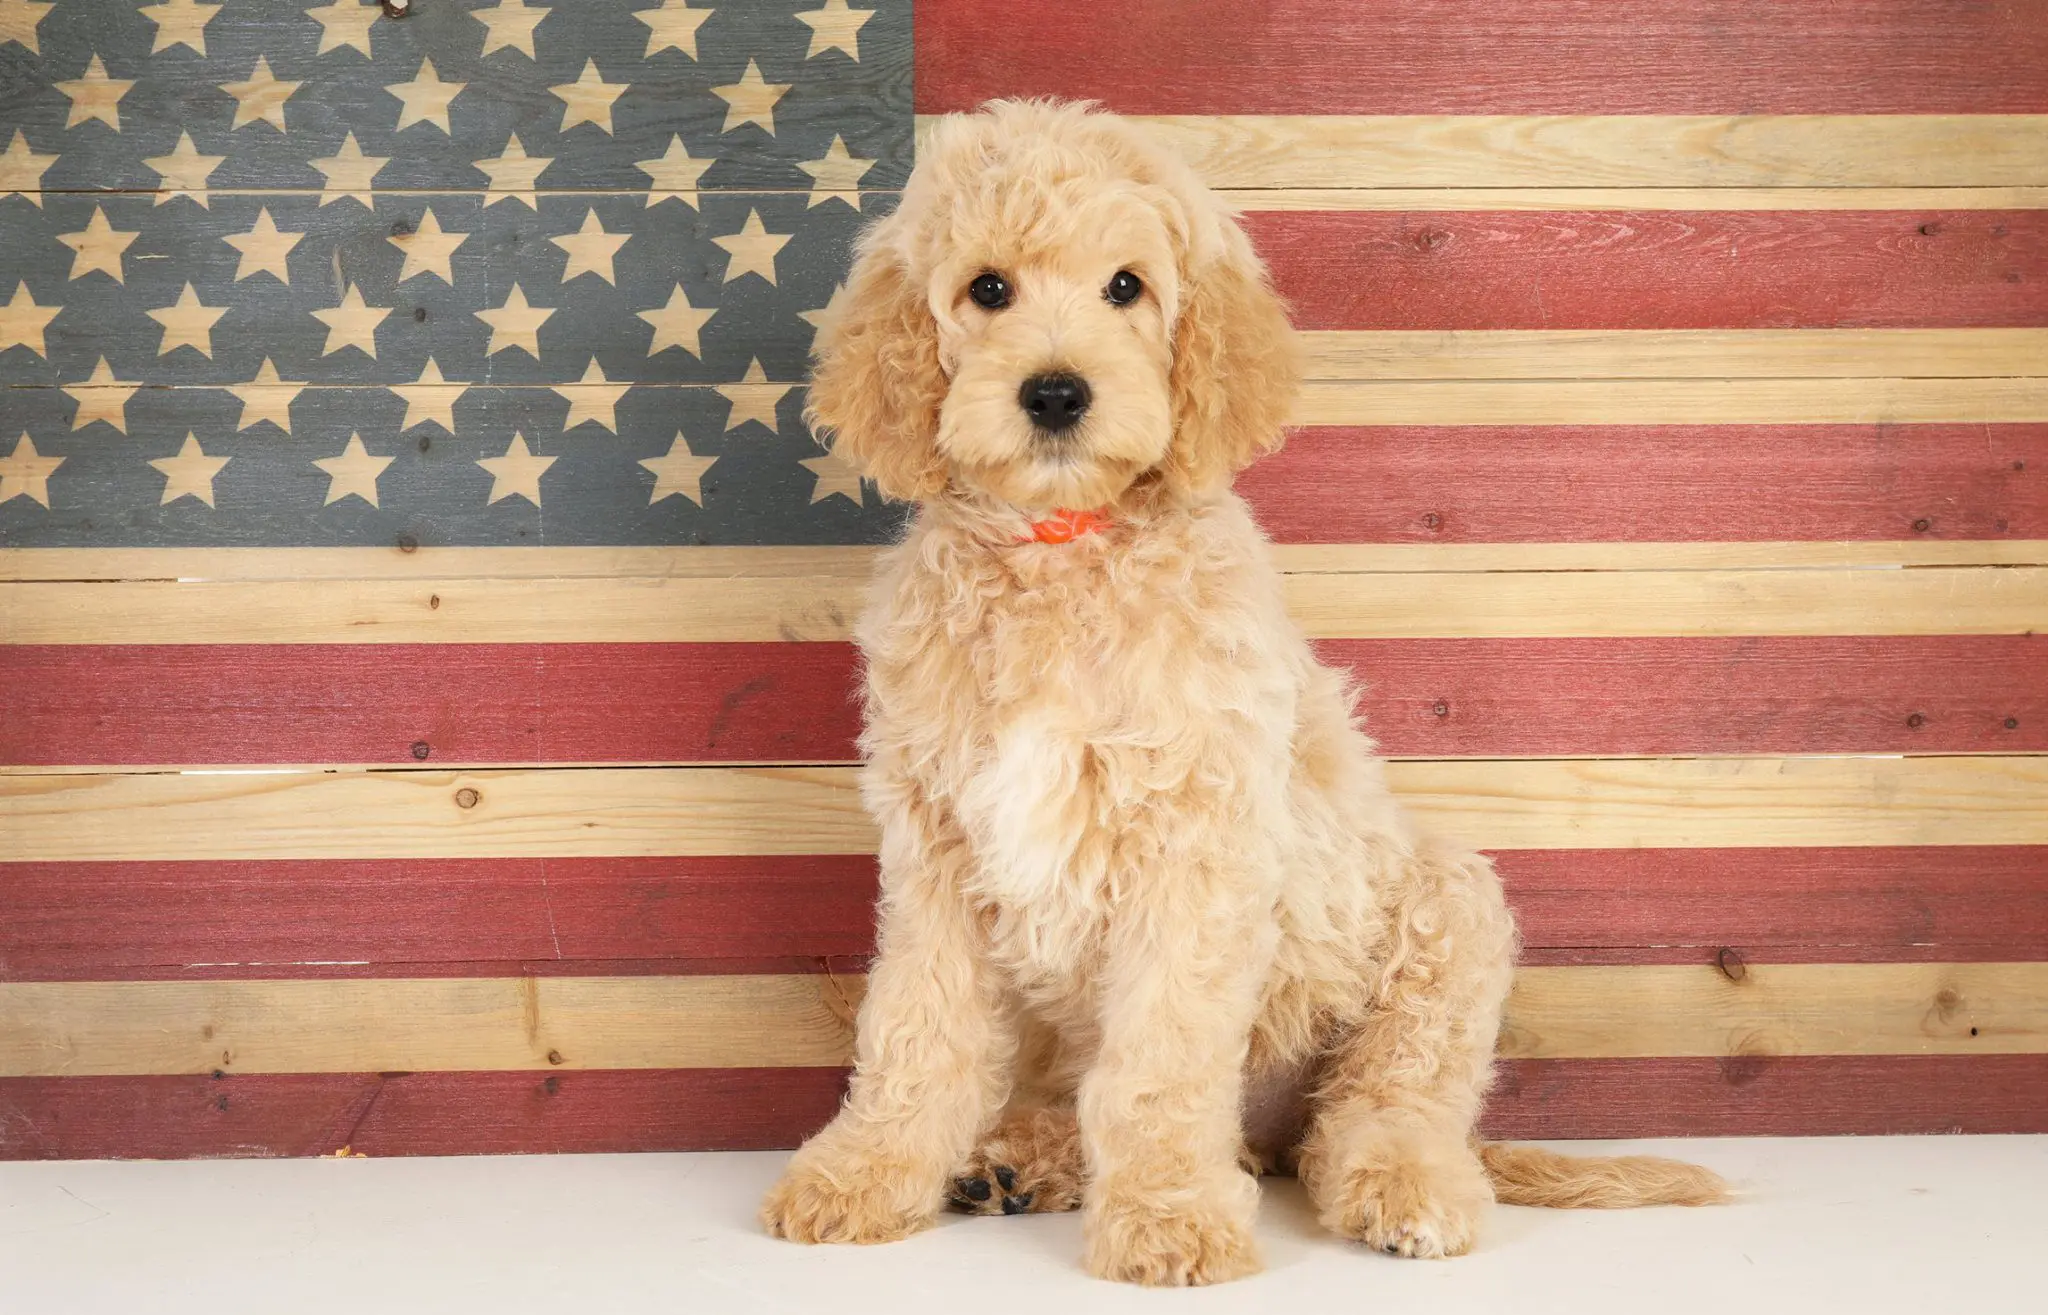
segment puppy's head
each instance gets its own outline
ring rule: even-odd
[[[1112,504],[1141,481],[1193,496],[1213,491],[1280,436],[1297,387],[1297,348],[1263,268],[1228,209],[1177,159],[1123,120],[1077,105],[999,101],[972,115],[948,116],[928,132],[899,209],[864,233],[840,309],[820,334],[808,405],[811,422],[830,433],[833,448],[892,498],[925,501],[952,486],[1027,511]]]

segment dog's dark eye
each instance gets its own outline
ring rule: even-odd
[[[994,310],[1002,309],[1010,304],[1012,294],[1009,284],[1001,275],[991,272],[986,272],[973,279],[967,291],[974,302],[985,309]]]
[[[1127,270],[1121,270],[1114,275],[1105,288],[1105,297],[1111,304],[1120,306],[1128,304],[1136,300],[1143,290],[1143,286],[1138,277]]]

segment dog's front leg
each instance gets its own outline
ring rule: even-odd
[[[1246,855],[1202,851],[1200,820],[1191,821],[1164,847],[1170,852],[1131,877],[1112,917],[1101,992],[1102,1043],[1095,1066],[1081,1083],[1079,1115],[1090,1180],[1085,1197],[1086,1266],[1099,1277],[1155,1285],[1216,1283],[1256,1272],[1259,1262],[1253,1234],[1259,1186],[1240,1166],[1242,1071],[1274,940],[1268,874]]]
[[[772,1234],[804,1242],[876,1243],[896,1240],[929,1225],[943,1206],[947,1184],[1007,1096],[1016,1039],[1000,987],[981,949],[978,928],[961,891],[960,869],[967,851],[953,826],[921,801],[882,811],[882,891],[878,951],[858,1017],[855,1072],[839,1116],[799,1150],[764,1205],[761,1219]]]

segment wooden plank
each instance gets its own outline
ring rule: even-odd
[[[611,382],[726,384],[741,380],[758,359],[768,380],[795,382],[806,376],[813,327],[794,312],[822,307],[845,276],[854,237],[867,219],[893,208],[895,193],[867,192],[813,206],[809,192],[710,192],[687,204],[623,192],[531,194],[530,206],[480,192],[376,193],[359,202],[323,204],[318,193],[209,195],[207,208],[159,205],[153,194],[53,193],[12,221],[15,246],[0,254],[1,299],[23,281],[37,303],[65,307],[45,334],[45,352],[11,351],[0,369],[0,384],[79,385],[102,362],[126,385],[245,385],[267,361],[285,381],[318,385],[414,383],[428,358],[447,381],[499,385],[573,383],[593,360]],[[149,311],[177,303],[188,285],[203,306],[225,309],[200,351],[179,348]],[[785,239],[769,262],[775,278],[726,279],[736,257],[721,244],[752,222]],[[139,235],[109,258],[122,281],[73,258],[57,241],[95,226]],[[716,313],[675,347],[640,312],[658,315],[680,286],[692,306]],[[529,305],[549,311],[530,335],[498,334],[489,317],[508,303],[514,285]],[[242,258],[231,244],[266,224],[287,236],[248,248],[275,256],[267,262]],[[320,316],[358,298],[367,322],[345,333]],[[142,431],[172,400],[144,394],[130,404]],[[585,248],[588,263],[571,256],[591,223],[618,242]],[[298,404],[307,411],[349,400],[312,394]],[[5,419],[33,416],[16,401]]]
[[[1502,1025],[1499,1052],[1504,1059],[1849,1054],[1985,1054],[2048,1053],[2048,963],[1932,963],[1924,964],[1751,964],[1739,981],[1708,965],[1518,969]]]
[[[847,639],[866,584],[849,576],[739,578],[345,580],[312,590],[287,581],[18,582],[0,585],[1,644],[258,644],[794,642]],[[2036,566],[1907,569],[1511,571],[1463,575],[1452,589],[1424,574],[1296,574],[1285,578],[1290,608],[1307,633],[1320,638],[1458,638],[1571,636],[2020,634],[2042,628],[2048,615],[2048,570]]]
[[[551,1073],[424,1072],[0,1078],[0,1160],[48,1159],[327,1156],[342,1150],[373,1157],[406,1155],[609,1153],[662,1150],[742,1150],[792,1147],[829,1120],[838,1106],[845,1078],[840,1068],[808,1068],[559,1071]]]
[[[472,547],[420,545],[408,548],[0,548],[0,581],[161,581],[563,579],[784,575],[868,579],[878,550],[858,545],[823,547]],[[1760,567],[2048,565],[2048,539],[1952,540],[1921,536],[1910,540],[1685,542],[1645,541],[1414,543],[1279,543],[1273,553],[1283,572],[1465,573],[1494,571],[1687,570]],[[1310,444],[1316,431],[1302,431],[1282,452]]]
[[[1482,211],[1841,211],[2048,210],[2048,187],[1957,188],[1953,187],[1812,187],[1458,188],[1374,187],[1369,180],[1353,186],[1302,188],[1218,188],[1219,194],[1232,205],[1249,211],[1400,211],[1429,212]]]
[[[378,1156],[769,1149],[794,1147],[835,1113],[843,1081],[841,1069],[785,1068],[464,1073],[158,1075],[0,1079],[0,1159],[256,1157],[332,1155],[339,1150]],[[1481,1126],[1488,1137],[1513,1140],[1721,1135],[1884,1135],[2048,1132],[2041,1092],[2048,1079],[2048,1056],[1825,1056],[1611,1060],[1519,1060],[1502,1063]]]
[[[1515,1060],[1500,1063],[1481,1126],[1484,1134],[1495,1139],[1870,1135],[2048,1133],[2048,1055],[1777,1056],[1746,1055],[1722,1058]]]
[[[1757,337],[1614,338],[1608,359],[1621,360],[1639,344],[1767,342],[1797,352],[1824,353],[1826,343],[1851,343],[1899,368],[1863,374],[1932,374],[1925,351],[1879,357],[1880,344],[1914,342],[1909,337],[1760,334],[1765,330],[2041,327],[2048,319],[2039,284],[2048,274],[2048,209],[1979,211],[1945,209],[1786,212],[1767,202],[1756,211],[1538,212],[1264,212],[1249,213],[1246,224],[1303,330],[1408,330],[1752,330]],[[1795,374],[1796,356],[1774,365],[1767,353],[1731,358],[1727,369],[1684,368],[1683,374]],[[2043,374],[2037,350],[1997,374]]]
[[[1540,329],[1326,329],[1303,334],[1309,377],[1335,380],[1516,378],[1520,379],[1892,377],[1980,378],[2048,373],[2048,328],[1976,329]]]
[[[758,857],[497,859],[177,860],[6,864],[0,882],[0,980],[33,981],[330,977],[680,974],[818,970],[822,964],[856,967],[872,950],[875,867],[869,856],[799,855]],[[1494,855],[1521,930],[1525,963],[1739,963],[2041,960],[2048,957],[2048,846],[1969,846],[1499,851]]]
[[[1525,0],[1509,9],[1483,0],[1442,0],[1420,7],[1384,0],[1207,0],[1194,6],[1118,0],[1081,6],[1057,3],[1022,6],[991,0],[950,0],[916,9],[916,105],[921,114],[968,109],[989,97],[1054,95],[1100,100],[1129,113],[1551,113],[1555,114],[2024,112],[2048,106],[2048,40],[2036,15],[2024,5],[1959,6],[1938,0],[1874,0],[1843,7],[1761,5],[1734,0],[1648,0],[1592,5],[1563,0]]]
[[[814,974],[736,976],[361,979],[116,983],[0,983],[0,1076],[78,1076],[155,1073],[327,1073],[455,1069],[489,1071],[573,1069],[815,1067],[846,1063],[861,980]]]
[[[1834,424],[2032,423],[2048,420],[2048,377],[1985,379],[1735,379],[1308,381],[1291,420],[1296,425],[1535,425]]]
[[[648,180],[632,163],[657,157],[679,132],[693,157],[720,161],[701,181],[706,189],[793,185],[804,181],[795,164],[821,157],[836,133],[855,155],[880,161],[874,175],[900,182],[909,165],[911,22],[905,0],[876,0],[857,34],[858,60],[839,52],[809,59],[813,31],[790,17],[804,3],[755,3],[733,7],[689,45],[649,48],[654,26],[633,19],[642,0],[579,0],[576,20],[545,15],[533,36],[516,24],[495,41],[465,6],[422,3],[400,21],[376,14],[366,30],[344,23],[315,25],[298,3],[235,7],[201,17],[205,57],[123,6],[89,6],[43,27],[41,54],[13,59],[5,121],[40,144],[65,130],[73,102],[51,84],[79,77],[90,55],[100,55],[112,75],[137,82],[123,100],[123,132],[69,133],[61,160],[42,177],[45,189],[149,188],[159,179],[139,161],[166,151],[186,129],[208,148],[235,128],[237,103],[219,85],[245,78],[260,51],[279,77],[307,82],[283,103],[284,132],[256,126],[213,180],[246,186],[320,187],[322,179],[305,161],[329,155],[352,132],[367,155],[390,158],[376,181],[398,187],[480,188],[487,180],[471,161],[497,155],[515,133],[530,156],[554,160],[537,181],[543,187],[644,187]],[[727,104],[713,89],[738,83],[751,61],[758,81],[796,87],[772,102],[773,133],[748,124],[728,133]],[[420,77],[423,63],[459,90],[430,128],[401,117],[401,100],[386,87]],[[588,76],[621,87],[593,121],[575,115],[556,89]]]
[[[254,770],[217,773],[0,775],[0,850],[17,862],[185,859],[524,858],[871,853],[874,837],[850,768],[649,768],[332,772]],[[2048,759],[2027,756],[1400,761],[1389,765],[1390,783],[1426,826],[1480,848],[1595,848],[2009,844],[2048,844]]]
[[[0,767],[79,770],[116,766],[299,764],[473,765],[650,763],[843,762],[858,758],[857,660],[849,644],[280,645],[0,646],[0,687],[11,691],[0,717]],[[1424,757],[1856,752],[2048,752],[2048,636],[1332,640],[1320,645],[1323,658],[1366,684],[1360,707],[1384,754]]]
[[[1312,427],[1295,432],[1279,452],[1244,471],[1237,483],[1265,530],[1282,543],[1364,544],[1557,543],[1642,537],[1659,541],[2021,540],[2048,536],[2048,425],[1877,425],[1718,425],[1450,426],[1434,424]],[[1598,570],[1671,562],[1646,544],[1647,560],[1622,547],[1578,560]],[[1774,560],[1781,565],[1813,564],[1806,548]]]
[[[300,1073],[443,1069],[494,1071],[648,1068],[819,1067],[846,1062],[862,979],[822,975],[669,976],[0,983],[0,1077],[201,1073]],[[1501,1055],[1507,1059],[1923,1054],[1980,1055],[2048,1053],[2048,963],[1753,964],[1739,983],[1706,965],[1519,969],[1502,1026]]]
[[[1494,115],[1144,116],[1164,140],[1184,155],[1213,187],[1289,188],[1373,185],[1408,187],[1762,187],[2041,186],[2048,177],[2048,114],[1873,115]]]

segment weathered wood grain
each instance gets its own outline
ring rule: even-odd
[[[212,181],[239,186],[319,188],[323,180],[306,160],[330,154],[352,132],[366,154],[391,158],[375,181],[393,187],[459,189],[486,185],[473,160],[497,155],[515,134],[530,155],[554,158],[538,185],[558,188],[645,187],[634,162],[658,156],[678,133],[696,158],[719,160],[702,181],[713,190],[808,186],[798,162],[820,158],[837,134],[857,156],[878,160],[869,185],[898,186],[910,166],[911,33],[909,0],[862,0],[871,15],[858,34],[859,60],[838,49],[810,56],[813,30],[794,18],[811,0],[755,0],[721,7],[696,33],[694,58],[678,47],[649,50],[651,27],[633,17],[642,0],[584,0],[552,7],[529,41],[491,42],[489,29],[460,5],[424,3],[403,19],[375,18],[368,30],[369,51],[328,39],[300,0],[244,0],[213,16],[204,26],[205,57],[178,46],[152,57],[156,29],[129,5],[72,5],[39,23],[39,54],[20,45],[0,49],[0,134],[20,127],[39,145],[61,137],[66,150],[42,181],[52,190],[153,187],[157,176],[139,161],[167,152],[185,130],[210,154],[232,141],[232,157]],[[138,84],[120,101],[121,133],[63,133],[72,103],[53,84],[78,77],[96,55],[111,75]],[[303,84],[283,103],[284,132],[263,124],[235,126],[237,101],[219,85],[247,78],[260,54],[277,78]],[[403,103],[386,88],[418,77],[424,61],[461,90],[447,106],[445,131],[433,120],[399,125]],[[751,60],[764,81],[791,88],[773,105],[773,133],[756,123],[727,124],[727,107],[712,88],[739,83]],[[604,81],[626,87],[596,123],[576,123],[552,88],[577,82],[590,62]]]
[[[1290,188],[1372,185],[1406,187],[1764,187],[2040,186],[2048,176],[2048,113],[2022,114],[1882,115],[1486,115],[1150,116],[1145,119],[1215,187]]]
[[[1266,531],[1281,543],[1349,544],[1609,541],[1632,538],[1734,542],[1881,540],[2018,540],[2048,536],[2048,425],[1856,425],[1366,426],[1297,430],[1279,452],[1251,466],[1237,481]],[[1668,563],[1645,544],[1645,559],[1619,548],[1583,564],[1605,569]],[[1801,549],[1773,559],[1780,565],[1813,564]]]
[[[1762,209],[1747,211],[1537,212],[1251,212],[1245,221],[1301,328],[1311,330],[1765,330],[1950,328],[2048,325],[2048,306],[2038,288],[2048,272],[2048,210],[1959,211],[1944,208],[1785,212],[1761,197]],[[1790,352],[1825,353],[1827,343],[1855,344],[1874,365],[1883,343],[1912,343],[1910,336],[1782,333],[1738,339],[1694,333],[1685,342],[1766,343],[1787,349],[1787,360],[1726,367],[1724,375],[1793,373]],[[1902,369],[1864,372],[1906,375],[1945,373],[1937,353],[1906,349]],[[1601,342],[1611,358],[1674,339],[1625,336]],[[2038,347],[2015,368],[1997,373],[2043,374]]]
[[[144,1075],[118,1077],[0,1079],[0,1159],[327,1156],[341,1149],[373,1156],[793,1148],[837,1109],[844,1074],[837,1068],[784,1068],[465,1073]],[[1502,1063],[1480,1128],[1499,1139],[1974,1133],[2040,1133],[2048,1128],[2038,1093],[2048,1077],[2048,1056],[1979,1056],[1820,1056],[1611,1060],[1519,1060]]]
[[[1303,334],[1308,376],[1323,379],[1463,379],[1907,377],[1977,378],[2048,373],[2048,328],[1994,329],[1452,329],[1386,329],[1313,329]]]
[[[1468,211],[1622,211],[1631,212],[1848,211],[2037,210],[2048,208],[2048,187],[1653,187],[1437,188],[1379,187],[1365,179],[1351,186],[1287,188],[1217,188],[1222,197],[1244,211],[1368,211],[1445,212]]]
[[[1018,5],[997,0],[950,0],[916,6],[917,108],[926,113],[966,109],[992,95],[1056,95],[1098,99],[1133,113],[1399,114],[1419,113],[1658,114],[2041,112],[2048,104],[2048,34],[2026,5],[1960,5],[1941,0],[1873,0],[1842,7],[1754,4],[1736,0],[1645,0],[1587,5],[1565,0],[1525,0],[1509,8],[1483,0],[1441,0],[1422,6],[1387,0],[1219,0],[1169,6],[1146,0]]]
[[[746,856],[869,853],[875,839],[849,767],[587,768],[501,770],[0,775],[0,844],[14,861],[64,862],[193,859]],[[1392,785],[1429,828],[1480,848],[1657,848],[1661,847],[2048,844],[2048,760],[2024,756],[1755,758],[1402,761],[1389,766]]]
[[[1535,425],[1836,424],[2031,423],[2048,421],[2048,377],[2025,378],[1541,380],[1309,381],[1291,419],[1296,425]]]
[[[16,582],[0,585],[1,644],[563,643],[788,642],[847,639],[866,584],[853,576],[709,578],[346,580],[312,591],[283,580],[172,582]],[[2048,570],[2036,567],[1931,567],[1909,570],[1506,571],[1463,575],[1452,588],[1426,574],[1298,574],[1286,578],[1290,608],[1310,635],[1325,638],[1757,635],[1859,635],[2020,634],[2040,629],[2048,612]]]
[[[778,575],[870,578],[877,549],[866,547],[631,547],[488,548],[421,544],[368,548],[166,548],[160,549],[0,548],[0,581],[188,581],[617,578]],[[1272,551],[1283,572],[1459,573],[1544,570],[1692,570],[1767,567],[1781,568],[2012,565],[2048,565],[2048,540],[1950,540],[1925,535],[1910,540],[1666,542],[1280,543]]]
[[[68,770],[179,764],[435,764],[844,762],[858,758],[857,667],[849,644],[709,644],[1,646],[0,767]],[[1383,754],[1423,757],[1855,752],[2048,752],[2048,635],[1324,641],[1321,657],[1365,683],[1360,708]]]
[[[873,949],[874,859],[860,854],[747,857],[97,861],[6,864],[0,887],[0,981],[655,974],[816,971],[838,963],[853,971]],[[1498,851],[1493,854],[1521,932],[1525,964],[1724,964],[1821,962],[2030,961],[2048,958],[2048,846],[1960,846]]]
[[[815,1067],[845,1063],[863,979],[826,974],[750,975],[0,983],[0,1077],[39,1077],[199,1073],[336,1073],[368,1071]],[[1709,965],[1519,969],[1501,1029],[1503,1059],[2048,1053],[2048,963],[1755,965],[1737,982]]]

